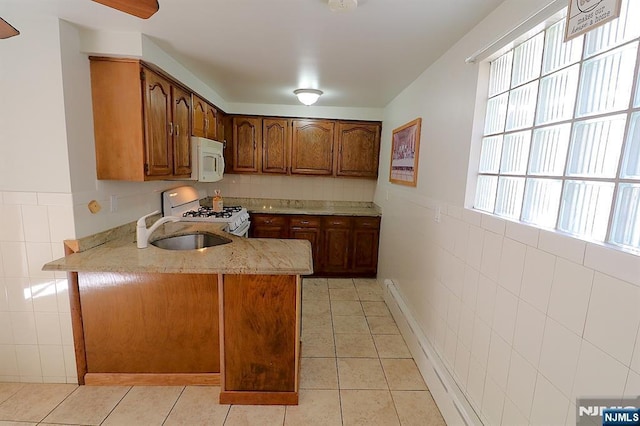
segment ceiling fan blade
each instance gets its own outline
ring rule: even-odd
[[[147,19],[157,12],[159,9],[159,5],[157,0],[93,0],[93,1],[143,19]]]
[[[15,28],[7,22],[4,19],[0,18],[0,39],[5,39],[20,34],[20,32]]]

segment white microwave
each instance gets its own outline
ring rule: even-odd
[[[191,137],[192,163],[192,172],[191,179],[203,182],[214,182],[222,180],[225,166],[223,153],[224,149],[224,143],[200,137]]]

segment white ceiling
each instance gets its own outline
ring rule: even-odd
[[[300,87],[317,88],[325,92],[316,105],[329,106],[382,108],[397,95],[461,37],[504,0],[360,0],[357,10],[346,13],[333,13],[328,9],[326,0],[159,0],[161,10],[148,20],[141,20],[88,0],[0,0],[0,12],[18,13],[13,25],[20,29],[19,16],[24,13],[50,13],[73,23],[90,28],[117,31],[133,31],[145,34],[219,93],[229,103],[298,104],[291,91]]]

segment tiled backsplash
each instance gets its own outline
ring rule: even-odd
[[[3,192],[0,196],[0,381],[77,383],[66,274],[41,271],[42,264],[63,256],[63,240],[74,236],[72,199],[70,194]]]
[[[285,199],[308,200],[346,201],[372,202],[375,193],[376,181],[371,179],[355,179],[324,177],[288,176],[226,174],[222,181],[207,185],[209,195],[213,195],[213,189],[220,189],[223,197]]]

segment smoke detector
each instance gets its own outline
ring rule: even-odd
[[[358,4],[358,0],[328,0],[328,4],[329,8],[332,12],[345,12],[350,11],[356,9]]]

